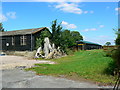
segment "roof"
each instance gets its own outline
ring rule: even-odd
[[[100,45],[100,44],[87,41],[81,40],[76,42],[82,42],[88,44]]]
[[[46,28],[47,27],[42,27],[40,28],[25,29],[21,30],[8,31],[2,32],[2,34],[0,34],[0,36],[5,36],[18,35],[23,35],[30,34],[34,34]]]

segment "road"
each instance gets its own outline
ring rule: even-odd
[[[89,82],[79,81],[81,82],[77,81],[70,80],[63,78],[58,78],[50,76],[43,76],[45,75],[40,76],[35,74],[35,72],[29,71],[25,71],[24,69],[20,68],[15,68],[18,64],[18,66],[20,65],[24,65],[22,66],[26,65],[30,66],[31,64],[28,63],[25,58],[16,56],[2,56],[3,62],[7,67],[8,64],[8,67],[6,68],[2,68],[2,88],[101,88],[104,86],[99,86],[95,84]],[[54,62],[49,62],[51,61],[45,62],[44,60],[41,62],[38,63],[46,63],[54,64]],[[105,88],[109,88],[111,86],[105,86],[107,87],[103,87]],[[23,61],[27,63],[29,64],[23,64]],[[32,59],[30,63],[33,62],[34,60],[32,61]],[[13,60],[16,58],[16,61]],[[13,66],[9,65],[12,64],[13,64]],[[39,62],[35,62],[37,63]]]

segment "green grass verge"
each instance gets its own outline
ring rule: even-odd
[[[111,76],[113,75],[108,75],[105,71],[106,68],[108,68],[110,62],[111,63],[113,61],[112,58],[108,57],[105,57],[105,52],[104,54],[103,50],[92,50],[88,51],[79,51],[74,53],[74,55],[70,56],[62,57],[64,58],[55,59],[51,60],[57,62],[57,64],[37,64],[36,63],[37,67],[30,68],[27,70],[31,70],[36,71],[37,74],[50,75],[63,75],[70,76],[77,75],[76,79],[77,78],[81,77],[87,79],[88,79],[93,81],[107,84],[111,84],[115,83],[115,77]]]

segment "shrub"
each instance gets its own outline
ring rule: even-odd
[[[68,55],[73,55],[74,53],[74,51],[70,49],[66,49],[67,56]]]
[[[116,71],[117,65],[116,67],[115,61],[111,61],[108,65],[108,66],[104,71],[105,74],[112,75],[114,76]]]
[[[117,49],[113,52],[112,57],[117,67],[117,72],[119,72],[120,70],[120,47],[117,48],[119,49]]]

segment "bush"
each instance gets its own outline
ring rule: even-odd
[[[106,56],[108,57],[112,57],[112,52],[110,51],[106,51]]]
[[[66,54],[69,55],[73,55],[74,53],[74,51],[70,49],[66,49]]]
[[[117,67],[117,72],[119,72],[120,68],[120,47],[118,47],[118,49],[113,52],[112,57]]]
[[[120,46],[118,49],[110,51],[106,51],[106,56],[109,57],[113,58],[113,61],[109,63],[108,67],[105,69],[105,73],[112,75],[117,75],[120,70]]]
[[[108,65],[108,66],[104,71],[105,74],[112,75],[114,76],[116,71],[117,67],[115,63],[115,61],[111,61]]]
[[[113,51],[115,50],[111,49],[107,49],[109,50],[105,51],[107,57],[112,57]]]

